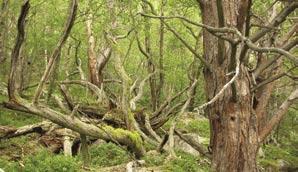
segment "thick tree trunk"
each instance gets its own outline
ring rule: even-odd
[[[210,146],[212,150],[212,170],[219,172],[249,171],[250,172],[257,171],[256,158],[258,147],[256,116],[253,109],[252,102],[252,96],[250,92],[250,78],[247,68],[241,64],[240,67],[240,72],[235,82],[229,88],[225,90],[221,97],[214,103],[207,107],[206,112],[209,116],[211,127],[211,133]],[[241,49],[241,45],[233,46],[220,40],[204,29],[203,37],[204,45],[204,54],[206,59],[212,67],[212,71],[205,69],[204,74],[206,86],[205,88],[208,101],[212,99],[234,75],[229,73],[235,71],[236,65],[236,59],[239,59]],[[237,28],[242,32],[245,28],[243,16],[245,16],[243,6],[247,5],[245,0],[240,2],[233,0],[214,1],[206,1],[202,4],[203,20],[204,24],[217,27],[224,27],[224,26]]]

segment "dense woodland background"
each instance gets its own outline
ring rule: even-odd
[[[161,171],[295,171],[298,167],[298,132],[297,85],[297,57],[298,3],[294,0],[246,0],[242,1],[230,0],[147,0],[56,0],[52,1],[36,0],[0,0],[0,168],[6,171],[124,171],[131,169]],[[226,116],[233,122],[238,121],[237,125],[217,119]],[[214,118],[214,113],[220,117]]]

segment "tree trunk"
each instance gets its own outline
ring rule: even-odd
[[[212,150],[212,170],[219,172],[249,171],[250,172],[257,171],[256,158],[258,147],[256,116],[252,107],[252,96],[250,92],[250,78],[247,68],[241,64],[240,67],[240,72],[236,80],[221,96],[216,102],[208,106],[205,113],[208,114],[211,126],[211,132],[210,147]],[[207,69],[204,70],[205,88],[208,101],[212,99],[223,87],[232,78],[234,74],[226,75],[229,73],[235,71],[236,65],[236,59],[240,59],[241,44],[235,45],[229,44],[217,38],[204,29],[203,38],[204,54],[206,59],[211,65],[211,71]],[[232,27],[236,28],[243,33],[245,29],[245,12],[248,6],[247,1],[225,0],[226,1],[216,0],[211,1],[206,1],[201,5],[203,16],[203,23],[215,27]]]
[[[151,26],[150,19],[146,18],[145,19],[145,26],[144,30],[145,34],[145,40],[144,44],[145,46],[145,50],[148,55],[147,57],[146,55],[147,65],[147,70],[149,74],[152,73],[154,73],[156,69],[156,67],[154,63],[152,51],[151,42]],[[151,105],[153,110],[155,111],[157,107],[157,87],[156,78],[157,77],[153,76],[149,78],[150,93],[151,99]],[[150,12],[149,11],[147,4],[144,4],[143,7],[143,11],[146,13]]]
[[[86,22],[87,33],[88,37],[88,62],[89,74],[90,82],[94,84],[95,85],[99,86],[101,82],[99,78],[98,72],[97,69],[97,62],[95,48],[95,39],[93,35],[92,29],[92,25],[93,17],[92,13],[90,13]]]

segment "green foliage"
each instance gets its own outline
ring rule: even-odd
[[[116,145],[112,143],[109,143],[105,144],[101,144],[97,146],[91,147],[90,152],[92,160],[92,164],[93,166],[97,166],[104,167],[117,165],[128,162],[130,159],[127,152]]]
[[[34,155],[31,155],[27,157],[21,162],[20,163],[14,162],[6,163],[8,162],[4,160],[0,160],[0,166],[3,166],[3,169],[7,172],[16,172],[20,171],[27,172],[58,172],[75,172],[80,171],[80,167],[81,165],[77,159],[75,158],[62,155],[54,155],[45,150],[43,150]],[[22,164],[25,166],[20,166],[20,164]]]

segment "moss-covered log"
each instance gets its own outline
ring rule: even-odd
[[[139,134],[135,131],[130,131],[118,128],[118,130],[110,126],[106,125],[97,126],[83,122],[79,119],[77,117],[71,116],[66,115],[42,105],[35,105],[30,103],[23,99],[19,99],[18,102],[14,101],[15,102],[8,102],[4,103],[5,107],[11,109],[29,113],[36,115],[49,120],[63,127],[68,128],[79,133],[96,138],[99,138],[107,141],[111,141],[123,145],[127,146],[128,150],[134,153],[137,158],[142,157],[145,152],[143,146],[143,142]]]

